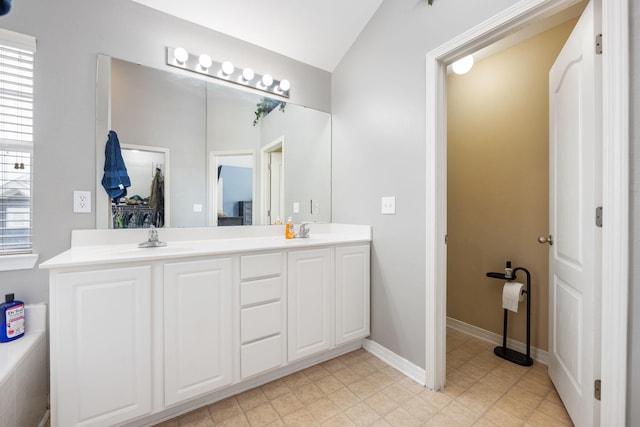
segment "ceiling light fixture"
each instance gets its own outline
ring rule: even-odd
[[[474,60],[472,55],[468,55],[456,61],[452,65],[452,70],[457,74],[461,75],[466,73],[470,71],[474,64]]]
[[[279,87],[280,91],[287,92],[290,88],[290,83],[288,80],[284,79],[280,81]]]
[[[179,68],[217,79],[223,80],[287,98],[289,98],[290,82],[284,79],[280,81],[276,80],[269,74],[260,75],[255,73],[251,67],[239,68],[235,67],[230,61],[219,62],[213,61],[208,54],[195,55],[191,54],[185,49],[180,47],[177,48],[167,47],[167,65]]]
[[[189,56],[188,52],[183,48],[179,47],[174,50],[174,57],[177,63],[183,65],[185,64],[189,57]]]
[[[242,77],[245,83],[246,82],[250,82],[254,79],[255,75],[254,71],[251,68],[247,67],[242,72]]]
[[[210,56],[206,54],[203,54],[199,56],[199,64],[202,68],[203,70],[207,70],[212,66],[213,62]]]
[[[229,61],[226,61],[222,63],[221,69],[222,71],[227,77],[231,75],[235,70],[235,68],[233,64]]]
[[[261,80],[262,85],[266,88],[269,88],[273,83],[273,77],[269,74],[264,74]]]

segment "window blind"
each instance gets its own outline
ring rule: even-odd
[[[32,220],[33,132],[34,72],[35,38],[0,29],[0,255],[32,252]]]

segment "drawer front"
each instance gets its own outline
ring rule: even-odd
[[[243,306],[281,299],[282,294],[281,277],[271,277],[273,278],[262,279],[241,283],[241,305]]]
[[[273,303],[242,309],[241,314],[241,341],[244,343],[260,339],[272,335],[281,333],[282,327],[282,311],[280,302]]]
[[[278,335],[246,345],[241,346],[241,376],[243,379],[260,373],[273,368],[281,366],[283,361],[282,348],[282,335]]]
[[[241,256],[241,279],[244,280],[263,277],[280,275],[281,271],[281,252],[277,252],[273,253],[262,254]]]

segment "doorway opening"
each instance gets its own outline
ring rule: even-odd
[[[168,148],[129,144],[121,144],[121,153],[132,185],[128,188],[126,201],[117,204],[111,203],[111,217],[108,228],[128,228],[171,227],[171,205],[169,152]]]
[[[253,150],[239,150],[237,151],[211,152],[210,167],[211,209],[209,217],[209,225],[216,226],[249,225],[254,224],[253,202],[255,198],[255,154]]]
[[[493,45],[473,54],[475,64],[469,72],[462,75],[449,72],[447,82],[447,326],[502,346],[503,325],[502,282],[485,277],[487,272],[504,270],[507,260],[530,271],[532,276],[531,331],[533,358],[548,365],[548,246],[538,244],[537,237],[549,231],[548,72],[575,25],[578,16],[586,4],[580,3],[581,9],[572,8],[563,14],[568,20],[550,28],[561,17],[555,17],[540,25],[540,33],[524,40],[520,34],[506,38],[499,43],[507,48],[498,52],[499,46]],[[524,302],[516,314],[509,313],[508,324],[509,347],[525,354],[526,312]],[[465,359],[447,352],[447,367],[451,370],[461,366]],[[511,37],[520,42],[512,45]]]
[[[264,146],[261,150],[261,187],[262,201],[260,211],[262,220],[262,224],[280,224],[286,220],[285,216],[284,197],[284,154],[285,146],[284,135]]]
[[[602,352],[602,376],[612,388],[601,403],[601,419],[624,424],[626,397],[626,334],[627,328],[626,307],[628,268],[627,262],[628,250],[628,122],[628,9],[623,3],[610,0],[602,0],[602,27],[608,38],[609,55],[603,58],[603,190],[604,205],[611,214],[609,228],[603,227],[602,277],[608,277],[609,289],[602,296],[602,330],[622,332],[602,337],[602,348],[607,348],[608,352]],[[427,120],[427,165],[426,290],[426,345],[425,382],[429,388],[440,389],[445,385],[446,359],[446,259],[447,209],[446,186],[447,169],[446,136],[446,66],[454,61],[493,43],[506,35],[531,23],[553,15],[575,4],[572,0],[520,2],[488,21],[428,53],[426,58],[427,82],[426,116]]]

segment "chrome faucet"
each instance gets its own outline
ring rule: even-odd
[[[302,238],[309,238],[309,234],[310,230],[309,225],[308,223],[301,223],[299,227],[299,232],[297,236],[297,237]]]
[[[155,226],[151,225],[149,231],[148,236],[148,240],[145,242],[139,243],[137,247],[141,248],[162,247],[167,246],[167,243],[159,240],[158,231]]]

